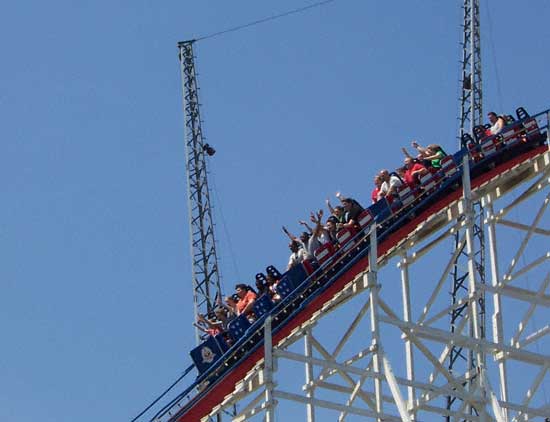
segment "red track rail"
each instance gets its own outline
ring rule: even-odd
[[[246,375],[263,356],[263,348],[259,348],[244,361],[217,381],[216,385],[181,415],[176,418],[173,422],[197,422],[223,401],[224,397],[234,389],[236,383],[243,379]],[[312,301],[302,312],[286,323],[282,329],[273,337],[273,344],[277,344],[281,340],[288,336],[295,328],[306,321],[349,282],[368,266],[368,258],[366,257],[359,261],[337,280],[325,291]],[[399,242],[419,224],[433,214],[444,208],[454,201],[461,197],[462,191],[458,189],[429,207],[418,216],[389,236],[379,245],[378,256],[382,256]],[[488,172],[476,177],[472,182],[472,189],[476,188],[499,174],[508,170],[518,164],[531,159],[536,156],[548,151],[548,146],[544,145],[524,153],[508,161],[497,166]]]

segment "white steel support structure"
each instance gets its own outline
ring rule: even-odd
[[[469,308],[471,331],[475,339],[479,339],[483,338],[480,325],[479,309],[476,305],[478,293],[477,283],[478,285],[475,256],[474,222],[475,218],[470,180],[470,173],[468,155],[463,158],[463,178],[462,176],[463,190],[464,222],[466,237],[466,247],[468,259],[468,286]],[[478,366],[477,369],[482,366],[485,360],[482,354],[478,352],[476,361]]]
[[[500,276],[498,261],[497,241],[496,232],[496,217],[494,212],[493,201],[494,201],[493,194],[489,193],[484,199],[487,216],[486,224],[487,222],[490,257],[491,279],[491,285],[495,290],[498,288]],[[493,313],[492,317],[493,337],[493,342],[499,344],[503,344],[504,338],[503,315],[502,302],[500,293],[496,292],[493,295]],[[503,356],[497,359],[499,374],[499,384],[502,401],[508,401],[508,380],[506,366],[506,358]],[[508,418],[505,410],[504,419]]]
[[[264,325],[264,362],[265,384],[265,393],[266,413],[265,422],[275,422],[275,408],[276,402],[274,399],[273,392],[275,385],[273,377],[274,369],[275,369],[274,360],[272,340],[272,334],[271,336],[272,328],[271,323],[272,321],[271,316],[268,316]]]
[[[239,411],[234,421],[278,420],[337,421],[412,421],[423,422],[446,418],[453,421],[542,422],[550,415],[550,314],[550,152],[546,151],[517,165],[470,190],[468,178],[462,197],[420,223],[408,236],[382,255],[378,256],[376,230],[366,234],[372,246],[369,266],[306,321],[270,348],[271,337],[265,325],[265,356],[203,421],[236,405]],[[468,280],[468,296],[449,306],[445,286],[459,250],[448,255],[448,241],[460,230],[459,246],[464,246],[473,265],[471,224],[476,216],[471,205],[473,201],[483,201],[485,224],[489,241],[491,282],[485,285],[471,271]],[[484,337],[477,322],[476,307],[472,305],[453,333],[449,332],[446,317],[453,309],[476,301],[485,293],[493,322]],[[475,356],[476,366],[467,372],[451,371],[446,365],[451,349],[456,346]],[[461,405],[448,409],[447,397],[456,398]]]
[[[377,282],[377,262],[378,258],[377,251],[377,231],[372,229],[369,236],[370,244],[369,269],[365,276],[367,288],[369,289],[371,337],[371,347],[373,366],[373,370],[376,375],[374,379],[374,384],[376,404],[376,411],[379,415],[383,414],[382,383],[382,372],[381,368],[382,354],[382,349],[379,322],[379,291],[381,286]],[[382,422],[380,416],[376,421]]]
[[[305,365],[305,384],[304,389],[306,392],[306,397],[310,400],[314,398],[314,389],[313,385],[314,377],[314,368],[312,363],[308,361]],[[312,342],[312,335],[311,330],[305,330],[304,341],[304,350],[305,356],[308,360],[313,357]],[[306,422],[315,422],[315,410],[313,405],[310,401],[307,405],[307,413]]]
[[[403,321],[408,323],[412,322],[412,317],[410,295],[410,282],[408,265],[408,256],[406,251],[402,254],[402,259],[398,265],[401,271],[403,316]],[[406,363],[406,370],[407,380],[411,382],[415,378],[414,369],[414,358],[413,345],[409,338],[404,338],[404,342]],[[413,409],[416,398],[416,391],[413,385],[407,386],[407,405],[408,409]],[[416,412],[414,410],[411,415],[414,421],[416,416]]]

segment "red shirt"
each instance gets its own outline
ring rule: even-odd
[[[425,169],[425,168],[426,167],[419,163],[414,163],[412,167],[411,168],[406,170],[404,174],[404,179],[406,183],[410,186],[414,186],[418,183],[416,178],[414,178],[413,173],[414,172]]]
[[[256,299],[256,295],[255,293],[251,291],[247,291],[247,292],[243,298],[240,298],[236,305],[237,310],[238,314],[241,314],[248,304]]]
[[[381,190],[377,187],[375,187],[371,194],[372,203],[376,203],[378,200],[378,195],[380,191]]]
[[[214,336],[215,336],[221,333],[222,332],[220,328],[209,328],[206,330],[209,335]]]

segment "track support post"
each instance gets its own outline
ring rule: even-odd
[[[366,275],[369,292],[372,342],[371,347],[373,354],[373,369],[375,373],[374,385],[375,389],[376,410],[379,416],[383,411],[382,378],[382,364],[383,352],[380,339],[379,318],[379,294],[380,286],[377,279],[377,263],[378,259],[377,250],[377,233],[376,226],[372,226],[369,237],[370,242],[369,261],[369,269]],[[382,418],[378,417],[376,421],[382,422]]]
[[[309,399],[314,399],[314,388],[313,384],[314,378],[313,369],[313,365],[309,359],[313,357],[312,350],[312,335],[311,328],[309,328],[305,331],[304,340],[304,348],[305,356],[307,359],[305,363],[306,397]],[[306,404],[307,422],[315,422],[315,408],[311,400],[309,400],[307,404]]]
[[[487,209],[487,216],[489,245],[491,276],[491,283],[495,292],[493,295],[493,307],[494,309],[492,318],[493,326],[493,341],[500,346],[504,346],[504,334],[502,312],[502,304],[501,295],[498,289],[500,282],[500,274],[498,264],[496,226],[496,217],[494,211],[492,194],[488,194],[485,199],[484,209]],[[497,358],[499,371],[500,396],[502,401],[508,401],[508,394],[506,358],[504,353]],[[507,414],[506,409],[503,409],[503,416],[507,421]]]
[[[412,322],[411,302],[410,291],[409,267],[408,256],[405,251],[399,264],[401,272],[402,290],[403,314],[403,320],[408,323]],[[413,346],[408,335],[404,338],[407,378],[407,380],[412,382],[415,379],[414,366]],[[414,404],[416,400],[416,390],[414,386],[411,385],[407,387],[407,404],[408,410],[414,409]],[[413,420],[416,416],[416,411],[413,411]]]
[[[480,341],[483,337],[481,326],[481,316],[477,305],[478,299],[478,295],[484,293],[477,290],[477,274],[475,258],[475,254],[474,219],[475,219],[471,186],[469,161],[469,157],[467,154],[463,159],[463,172],[462,181],[463,185],[464,221],[466,236],[466,243],[468,274],[468,305],[470,332],[473,338]],[[485,404],[486,396],[483,380],[485,367],[485,354],[478,347],[475,353],[475,362],[474,366],[477,372],[477,381],[476,386],[479,392],[482,403],[481,408],[476,409],[482,421],[486,418]]]
[[[272,318],[270,314],[266,319],[264,325],[264,367],[265,389],[265,400],[266,408],[265,422],[275,422],[275,413],[276,401],[273,396],[273,392],[275,385],[273,375],[275,366],[274,363],[274,359],[272,343]]]

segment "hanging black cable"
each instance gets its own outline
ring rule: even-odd
[[[158,397],[148,406],[140,413],[134,418],[130,422],[135,422],[149,410],[160,400],[176,385],[195,367],[194,363],[187,368],[179,378],[175,381]]]
[[[294,9],[280,14],[274,15],[258,20],[231,28],[210,34],[200,37],[193,41],[199,41],[215,37],[231,32],[233,32],[267,22],[291,15],[303,12],[316,7],[320,7],[329,3],[336,1],[337,0],[324,0],[311,5],[300,8]]]

